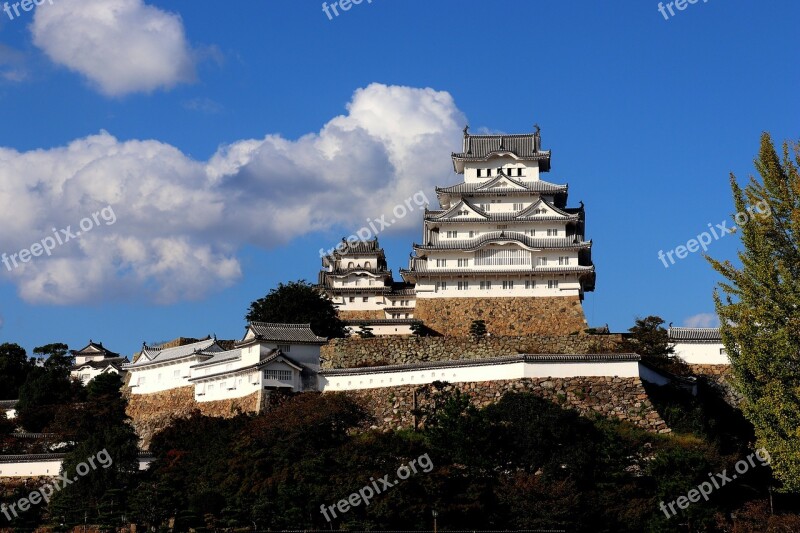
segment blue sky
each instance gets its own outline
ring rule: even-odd
[[[713,314],[712,291],[718,278],[697,252],[667,268],[657,258],[732,215],[728,173],[744,179],[751,173],[762,130],[779,140],[799,138],[798,3],[787,0],[759,3],[736,0],[698,2],[665,21],[656,2],[411,0],[366,0],[329,21],[318,1],[258,2],[100,0],[54,0],[12,19],[0,11],[0,253],[14,253],[110,205],[115,223],[100,221],[91,231],[12,271],[0,265],[0,342],[17,342],[27,348],[58,341],[79,349],[91,338],[120,353],[131,354],[144,342],[215,333],[223,339],[241,336],[247,305],[283,280],[316,279],[320,252],[420,190],[434,201],[433,186],[456,183],[449,158],[467,121],[474,131],[527,132],[540,123],[544,146],[554,152],[548,181],[570,184],[570,205],[587,204],[587,236],[593,240],[598,286],[583,303],[589,323],[624,331],[637,316],[656,314],[678,325],[705,323],[698,315]],[[421,233],[421,214],[416,211],[379,236],[395,272],[406,266],[411,244]],[[730,235],[711,244],[709,251],[714,257],[733,258],[740,242]]]

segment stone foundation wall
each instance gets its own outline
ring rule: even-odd
[[[469,395],[474,405],[481,408],[498,401],[506,392],[527,392],[552,401],[566,408],[574,409],[584,416],[595,413],[605,417],[623,420],[652,432],[667,433],[671,431],[652,405],[639,378],[597,377],[577,377],[572,378],[544,378],[448,384],[440,391],[431,386],[414,385],[343,392],[359,401],[375,419],[374,428],[386,430],[409,429],[424,426],[424,416],[415,413],[431,407],[443,392],[458,390]]]
[[[623,351],[621,347],[623,340],[621,335],[580,335],[492,336],[476,339],[469,337],[440,337],[386,336],[364,339],[359,338],[335,339],[321,349],[322,365],[323,369],[364,367],[434,361],[443,361],[467,359],[478,359],[521,354],[566,354],[611,353]]]
[[[140,438],[140,445],[142,449],[148,449],[153,436],[159,431],[169,426],[173,420],[189,417],[195,410],[207,416],[226,417],[231,417],[241,412],[259,412],[261,404],[261,394],[257,392],[241,398],[199,403],[194,400],[194,385],[156,393],[139,395],[127,393],[128,402],[127,413],[131,418],[134,427]]]
[[[383,319],[387,317],[384,311],[379,309],[379,310],[346,311],[339,311],[338,314],[339,318],[343,320],[368,320]]]
[[[540,334],[563,335],[584,331],[588,327],[579,297],[568,297],[444,298],[418,298],[413,317],[423,321],[425,325],[440,334],[452,336],[465,336],[469,334],[469,328],[473,320],[485,320],[488,332],[494,335],[523,335]]]
[[[730,405],[738,408],[742,400],[742,396],[736,389],[733,384],[734,377],[732,367],[727,365],[690,364],[689,366],[695,376],[704,378],[710,385],[718,391],[726,402]]]

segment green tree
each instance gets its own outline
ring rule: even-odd
[[[664,321],[661,317],[655,316],[649,316],[645,318],[636,317],[635,325],[629,329],[629,335],[628,339],[631,349],[641,356],[654,359],[667,360],[674,355],[674,349],[669,341],[667,330],[663,327]]]
[[[301,280],[296,282],[282,283],[276,288],[271,290],[266,296],[251,303],[246,319],[250,322],[295,323],[309,323],[312,329],[316,335],[330,338],[342,338],[347,336],[345,325],[339,318],[333,301],[316,288],[305,281]]]
[[[68,374],[70,369],[74,362],[74,358],[69,352],[68,345],[61,343],[53,343],[43,346],[34,348],[33,352],[41,358],[45,358],[44,364],[44,368],[48,370]]]
[[[112,519],[116,523],[127,505],[126,496],[137,480],[138,466],[138,438],[125,412],[126,402],[120,390],[121,380],[117,375],[110,375],[88,390],[88,400],[78,408],[73,410],[76,414],[72,437],[77,443],[64,459],[62,471],[68,478],[77,480],[54,495],[51,505],[52,515],[65,517],[68,524],[82,523],[86,515],[93,524]],[[88,466],[88,473],[82,472],[83,464]]]
[[[717,314],[721,321],[721,335],[732,364],[736,385],[744,397],[743,411],[754,426],[759,445],[771,453],[773,470],[786,491],[800,492],[800,393],[800,266],[800,144],[784,142],[782,156],[778,154],[769,134],[764,132],[755,166],[761,181],[752,176],[743,189],[732,174],[730,180],[736,214],[734,218],[743,246],[738,256],[742,266],[709,258],[712,267],[725,278],[714,293]]]
[[[25,350],[17,344],[9,343],[0,344],[0,400],[11,400],[19,398],[19,389],[25,381],[29,372],[33,368],[33,364],[28,358]]]
[[[39,432],[52,422],[59,407],[71,401],[73,395],[72,386],[67,374],[57,368],[46,369],[42,367],[34,367],[29,374],[19,393],[19,400],[17,408],[20,423],[27,431]]]
[[[474,337],[483,337],[487,335],[487,330],[486,325],[484,320],[473,320],[470,326],[469,330],[470,334]]]

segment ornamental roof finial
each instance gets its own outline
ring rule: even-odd
[[[463,130],[464,137],[470,136],[469,135],[469,125],[466,125]]]
[[[538,135],[540,134],[540,131],[541,129],[537,122],[535,125],[534,123],[534,128],[535,132],[534,133]]]

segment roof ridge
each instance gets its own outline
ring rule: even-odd
[[[281,323],[267,322],[253,321],[248,325],[256,325],[270,327],[284,327],[300,329],[301,328],[311,328],[310,323]]]

